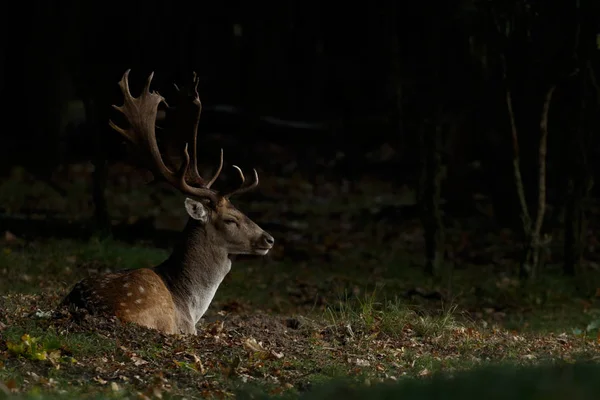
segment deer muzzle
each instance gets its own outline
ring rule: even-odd
[[[255,244],[255,250],[257,254],[262,255],[266,255],[273,246],[275,241],[273,237],[268,233],[267,232],[263,232],[262,234]]]

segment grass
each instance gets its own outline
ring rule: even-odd
[[[456,328],[460,325],[456,319],[457,306],[452,306],[446,309],[442,308],[439,312],[434,315],[428,314],[428,312],[417,307],[412,306],[396,299],[392,301],[377,302],[376,292],[364,296],[364,298],[340,299],[335,305],[326,307],[324,319],[331,321],[333,326],[344,325],[348,331],[356,332],[380,332],[390,337],[397,337],[403,334],[403,327],[410,326],[412,330],[419,337],[441,336],[446,331]]]
[[[0,382],[18,393],[75,397],[102,396],[113,398],[151,397],[159,392],[164,398],[183,396],[191,398],[207,395],[218,397],[252,389],[273,394],[311,392],[334,379],[349,379],[355,383],[399,382],[411,377],[423,378],[437,374],[468,370],[490,364],[507,362],[522,365],[552,362],[570,363],[595,359],[598,349],[595,330],[585,331],[586,325],[571,325],[573,320],[566,320],[558,331],[556,320],[542,330],[522,329],[518,332],[503,327],[503,322],[484,312],[480,319],[468,311],[468,295],[449,305],[412,301],[400,296],[397,284],[375,286],[374,290],[360,289],[365,277],[347,276],[326,280],[328,270],[315,272],[309,282],[309,272],[301,269],[294,274],[286,261],[244,260],[237,262],[207,314],[205,323],[198,338],[167,338],[137,327],[93,319],[77,321],[63,315],[52,315],[54,307],[74,282],[89,273],[150,265],[161,261],[166,251],[142,246],[134,247],[112,240],[79,241],[51,239],[25,243],[5,243],[0,262],[3,273],[0,321],[5,327],[0,333]],[[31,352],[14,350],[23,340],[24,335],[37,339],[38,349]],[[545,320],[548,314],[542,303],[529,312],[536,316],[526,321]],[[595,314],[590,312],[586,315],[591,321]],[[331,286],[339,289],[325,292]]]
[[[33,237],[29,241],[8,233],[0,242],[0,397],[9,394],[29,398],[180,398],[272,396],[316,398],[346,397],[357,398],[390,396],[429,397],[436,393],[489,393],[495,385],[489,382],[495,375],[507,398],[514,395],[512,386],[534,391],[522,376],[531,376],[551,388],[554,382],[547,377],[578,371],[589,377],[595,371],[579,363],[597,363],[599,346],[600,306],[595,289],[600,286],[592,274],[570,282],[549,270],[536,282],[525,286],[512,277],[516,264],[508,255],[515,243],[504,243],[505,252],[495,251],[488,264],[473,263],[466,256],[456,262],[451,281],[442,282],[423,276],[419,231],[414,222],[390,224],[373,217],[366,194],[345,195],[321,206],[293,199],[239,204],[240,209],[252,211],[254,220],[274,226],[271,232],[277,239],[277,247],[270,257],[237,259],[205,316],[197,337],[166,336],[139,327],[85,315],[69,315],[54,307],[76,281],[91,274],[156,265],[168,256],[168,250],[143,242],[127,243],[114,239],[66,239]],[[181,225],[182,208],[176,198],[162,197],[159,206],[148,206],[149,187],[129,195],[127,187],[113,184],[111,202],[119,218],[135,214],[137,219],[161,214],[161,224]],[[20,175],[0,185],[0,200],[11,213],[40,203],[45,189],[29,184]],[[54,198],[46,204],[60,218],[83,218],[91,214],[81,199],[71,208]],[[502,241],[494,237],[482,245],[470,244],[468,252],[487,254]],[[594,382],[581,383],[579,375],[563,384],[565,388],[579,387],[584,399]],[[541,368],[514,375],[514,366],[532,367],[540,364]],[[450,245],[456,245],[461,234],[448,231]],[[561,399],[559,389],[548,389]],[[268,178],[261,183],[269,190]],[[478,369],[492,365],[499,369]]]
[[[85,242],[70,240],[51,240],[15,243],[4,247],[0,256],[0,275],[3,279],[0,283],[0,292],[37,293],[42,289],[46,288],[51,290],[72,283],[73,276],[77,278],[92,273],[102,273],[110,270],[131,268],[150,267],[167,257],[167,253],[164,250],[138,246],[133,246],[107,239],[95,239]]]
[[[393,398],[410,399],[436,398],[457,399],[478,399],[484,397],[490,399],[591,399],[596,398],[600,385],[596,377],[600,369],[598,365],[554,366],[545,365],[537,368],[516,368],[508,366],[487,367],[474,372],[460,373],[451,378],[447,376],[436,376],[430,379],[414,380],[407,380],[400,383],[369,385],[353,388],[351,382],[343,381],[330,383],[300,398],[317,400],[318,399],[343,398],[351,400],[367,398],[374,399],[389,399]]]

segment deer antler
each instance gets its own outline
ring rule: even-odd
[[[178,107],[182,112],[177,114],[177,119],[180,125],[179,130],[184,132],[189,131],[189,127],[190,121],[192,125],[191,136],[187,142],[191,144],[191,167],[188,171],[187,175],[187,179],[206,188],[210,188],[220,174],[223,166],[223,150],[221,149],[220,163],[215,173],[210,180],[206,181],[201,177],[198,171],[197,160],[197,133],[202,110],[202,106],[197,89],[199,84],[199,78],[194,71],[192,81],[193,85],[190,91],[183,92],[177,85],[174,85],[177,91],[184,97],[192,97],[191,103],[185,98]],[[192,121],[189,120],[190,116],[195,116]],[[189,110],[190,106],[196,110]]]
[[[242,182],[241,186],[237,189],[224,195],[223,197],[228,198],[232,197],[232,196],[247,192],[254,189],[258,186],[259,182],[258,172],[253,168],[254,176],[254,180],[251,184],[244,186],[245,181],[245,177],[242,170],[238,166],[234,165],[232,166],[239,172]]]
[[[195,95],[194,104],[197,108],[197,115],[192,133],[191,140],[186,142],[183,148],[183,155],[184,161],[178,171],[173,171],[164,163],[156,139],[155,124],[159,104],[166,101],[158,92],[150,92],[150,86],[154,73],[150,74],[140,96],[136,98],[131,95],[128,80],[130,70],[126,70],[119,84],[124,97],[124,104],[120,106],[113,105],[113,107],[124,115],[131,126],[127,129],[120,128],[111,120],[109,125],[136,146],[149,160],[150,168],[157,179],[162,178],[174,187],[187,195],[198,198],[207,198],[216,203],[218,199],[217,193],[210,188],[222,170],[223,158],[223,153],[221,149],[221,163],[214,176],[208,181],[204,180],[197,171],[196,144],[197,131],[201,109],[201,104],[196,88],[194,89]],[[190,155],[187,148],[191,141],[192,148],[192,167],[190,171]],[[200,186],[191,186],[190,183]],[[191,182],[187,182],[188,178]]]
[[[190,179],[198,181],[198,176],[197,167],[194,163],[196,151],[196,141],[197,133],[202,107],[197,90],[199,83],[199,79],[195,71],[193,74],[193,85],[191,89],[178,87],[175,83],[174,87],[179,92],[182,97],[188,97],[181,101],[179,107],[182,112],[177,118],[180,125],[186,125],[186,127],[180,127],[178,131],[188,131],[187,126],[189,122],[188,118],[190,114],[187,111],[188,104],[192,104],[192,106],[197,108],[196,118],[193,122],[192,151],[192,167],[189,172]],[[237,166],[233,165],[239,173],[242,181],[242,186],[235,190],[222,196],[226,198],[246,192],[256,188],[259,182],[257,170],[254,170],[254,182],[244,187],[245,178],[243,171]],[[219,167],[212,179],[204,185],[209,188],[212,185],[222,170],[223,164],[223,151],[221,148],[221,158]],[[193,100],[189,103],[189,97]]]

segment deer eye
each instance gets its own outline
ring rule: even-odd
[[[228,225],[233,224],[237,226],[238,224],[238,222],[234,219],[226,219],[225,218],[224,223]]]

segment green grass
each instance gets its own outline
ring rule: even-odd
[[[83,333],[74,333],[67,335],[63,335],[52,329],[44,329],[31,322],[28,326],[10,327],[3,331],[4,341],[19,345],[24,340],[22,335],[28,335],[31,337],[38,338],[38,343],[36,343],[40,352],[49,352],[59,349],[67,353],[75,353],[80,357],[97,356],[100,354],[108,354],[107,351],[114,352],[116,347],[114,342],[108,339]],[[12,355],[18,357],[21,353],[12,353]]]
[[[443,307],[435,314],[431,314],[426,310],[413,306],[397,299],[388,301],[377,302],[376,291],[361,298],[357,297],[350,299],[346,297],[341,299],[335,304],[326,308],[323,319],[329,319],[334,326],[345,324],[347,330],[374,333],[381,332],[390,337],[396,337],[403,334],[403,328],[408,325],[415,334],[420,337],[434,337],[442,335],[447,331],[468,324],[465,319],[461,324],[456,320],[456,306]]]
[[[41,290],[46,289],[52,290],[70,284],[74,284],[76,280],[93,273],[100,273],[129,268],[152,267],[168,256],[164,250],[138,246],[133,246],[107,239],[95,239],[85,242],[69,240],[48,240],[5,246],[0,253],[0,273],[3,278],[0,282],[0,293],[37,293]]]
[[[430,399],[434,398],[457,399],[520,399],[527,400],[531,399],[572,400],[596,399],[600,388],[600,382],[596,378],[600,370],[600,365],[574,365],[552,366],[547,365],[534,368],[507,366],[490,367],[458,374],[452,377],[441,375],[425,380],[406,380],[401,383],[369,385],[353,385],[352,382],[342,381],[335,382],[316,388],[313,392],[305,394],[300,398],[315,400],[320,399],[343,398],[350,400],[355,399]]]

